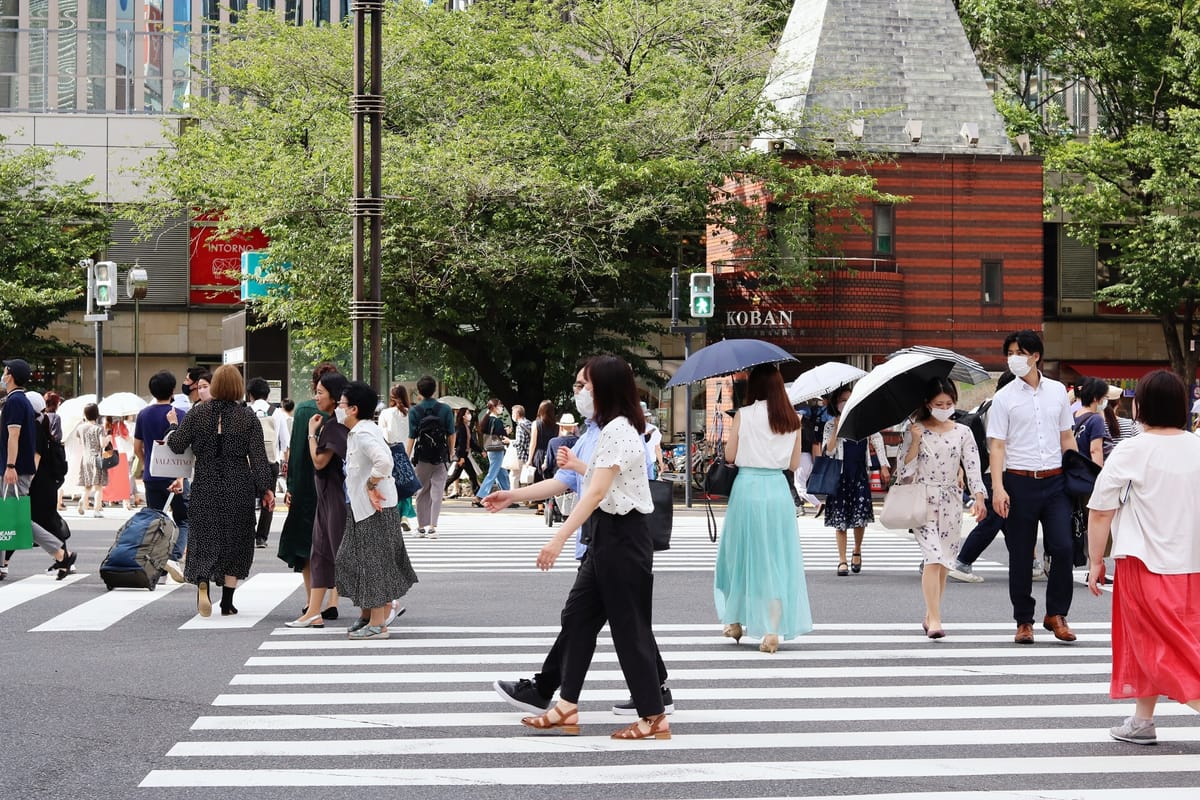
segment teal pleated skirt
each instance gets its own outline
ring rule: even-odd
[[[743,467],[739,469],[730,496],[719,545],[715,571],[714,598],[719,619],[723,624],[740,623],[748,636],[757,637],[773,633],[784,639],[792,639],[813,629],[794,505],[782,470]]]

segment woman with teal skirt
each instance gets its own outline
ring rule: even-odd
[[[715,568],[714,597],[719,618],[725,626],[724,635],[738,642],[743,634],[761,638],[760,652],[775,653],[781,640],[791,639],[813,630],[794,506],[784,469],[797,469],[801,455],[800,422],[788,399],[782,378],[775,364],[753,367],[747,386],[747,404],[737,411],[725,450],[727,460],[739,467],[729,500]]]

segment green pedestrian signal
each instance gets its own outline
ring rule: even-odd
[[[694,318],[710,318],[714,316],[715,309],[714,286],[714,276],[709,273],[691,273],[690,278],[690,316]]]

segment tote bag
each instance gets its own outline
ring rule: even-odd
[[[32,549],[33,545],[30,499],[28,495],[21,496],[17,487],[5,484],[3,495],[0,495],[0,550]]]
[[[520,483],[524,485],[530,484],[535,481],[536,473],[535,467],[531,464],[526,464],[521,467],[520,478]]]
[[[927,495],[924,485],[914,483],[894,484],[886,495],[879,519],[881,525],[885,528],[899,530],[915,529],[924,526],[928,519]]]
[[[820,456],[815,459],[813,469],[806,486],[810,494],[822,496],[830,496],[835,495],[839,486],[842,470],[842,460],[827,456]]]
[[[166,443],[166,439],[153,443],[149,465],[149,473],[156,478],[179,478],[192,479],[194,470],[195,456],[190,446],[181,454],[174,453]]]
[[[505,449],[505,454],[502,460],[502,469],[511,471],[519,468],[521,464],[515,443],[510,443]]]
[[[653,510],[646,520],[653,539],[653,550],[658,551],[669,550],[673,524],[673,499],[674,485],[668,482],[659,480],[650,480],[649,484],[653,505]]]

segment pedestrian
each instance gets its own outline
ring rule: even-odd
[[[184,496],[184,477],[160,477],[152,474],[151,463],[155,446],[166,438],[171,425],[167,420],[168,412],[174,407],[178,420],[187,413],[172,404],[177,380],[171,372],[162,369],[148,380],[148,388],[155,402],[140,411],[135,424],[135,453],[142,466],[142,477],[148,507],[163,510],[167,508],[169,498],[173,497],[169,511],[177,526],[178,535],[166,569],[177,581],[184,582],[179,564],[186,550],[189,531],[187,501]]]
[[[32,483],[37,471],[37,414],[25,392],[32,373],[28,363],[22,359],[16,358],[3,361],[3,371],[0,380],[6,393],[4,403],[0,411],[0,448],[6,456],[3,484],[5,493],[29,496]],[[32,522],[33,542],[54,558],[59,580],[63,580],[69,573],[77,558],[77,553],[69,550],[64,542],[37,522]],[[8,560],[0,568],[0,579],[8,575]]]
[[[529,455],[527,463],[535,468],[533,484],[548,478],[543,469],[546,460],[547,450],[550,440],[557,434],[556,411],[554,403],[547,399],[539,404],[536,417],[533,423],[530,440]],[[545,503],[536,503],[536,513],[543,514],[545,509]]]
[[[51,437],[60,444],[64,443],[64,439],[61,416],[57,412],[63,400],[62,396],[56,391],[51,391],[44,394],[46,408],[44,415],[48,422]],[[65,510],[62,485],[61,483],[57,492],[57,511]]]
[[[882,436],[876,433],[864,440],[852,441],[837,437],[840,415],[851,393],[850,387],[844,386],[832,393],[827,401],[831,416],[824,429],[822,452],[839,460],[841,464],[841,473],[836,494],[827,497],[824,506],[825,525],[835,529],[839,558],[836,575],[843,576],[860,573],[862,566],[862,545],[867,523],[874,521],[873,504],[869,480],[870,462],[867,449],[873,448],[879,460],[882,481],[886,484],[890,475]],[[847,560],[847,530],[854,529],[854,551]]]
[[[389,445],[405,446],[409,428],[408,419],[408,412],[410,405],[408,391],[404,384],[395,384],[389,392],[389,405],[380,412],[378,423]],[[411,496],[403,499],[399,502],[398,509],[401,519],[402,530],[406,532],[411,529],[406,520],[417,516],[414,503]]]
[[[566,541],[594,514],[591,543],[561,615],[565,641],[562,681],[558,703],[541,715],[523,718],[522,723],[529,727],[578,735],[578,699],[602,628],[607,621],[620,665],[640,719],[611,735],[615,739],[667,739],[671,736],[662,696],[660,676],[656,666],[657,644],[652,630],[653,544],[647,518],[654,508],[649,489],[644,420],[631,367],[616,356],[596,356],[585,365],[583,394],[594,397],[593,417],[600,430],[590,463],[584,464],[566,450],[561,465],[585,474],[583,492],[571,515],[539,553],[536,566],[545,571],[553,567]]]
[[[516,463],[514,467],[508,470],[510,487],[519,487],[521,483],[521,471],[530,458],[532,422],[526,418],[524,405],[514,404],[511,410],[513,425],[513,438],[511,446],[515,447]]]
[[[78,433],[82,446],[82,455],[79,474],[79,483],[83,488],[77,508],[78,514],[84,517],[91,497],[94,517],[103,517],[103,488],[107,485],[109,473],[102,465],[106,439],[104,428],[99,421],[100,417],[98,407],[95,403],[86,404],[83,410],[84,420],[79,429]]]
[[[794,508],[785,469],[797,470],[803,448],[800,420],[789,403],[782,377],[773,363],[753,367],[746,387],[745,404],[735,413],[725,450],[725,459],[739,468],[729,498],[714,572],[714,596],[718,617],[724,625],[724,635],[738,642],[744,633],[761,639],[760,652],[775,653],[781,639],[787,641],[813,629]]]
[[[567,465],[567,455],[573,456],[572,463],[586,466],[591,460],[600,434],[600,427],[594,420],[594,403],[585,367],[578,371],[573,387],[575,406],[585,421],[585,430],[582,436],[575,436],[576,424],[573,414],[564,414],[559,424],[559,430],[563,435],[550,440],[550,454],[556,462],[561,457],[565,465],[549,477],[532,485],[508,491],[498,491],[484,498],[484,505],[493,513],[519,501],[540,501],[569,492],[581,493],[585,475]],[[560,630],[539,671],[530,679],[522,678],[514,681],[496,680],[492,686],[503,700],[515,708],[537,714],[550,708],[555,692],[561,687],[567,638],[567,628],[560,625]],[[668,676],[665,665],[655,644],[655,659],[659,686],[665,714],[672,714],[675,709],[671,691],[666,684]],[[575,558],[582,563],[588,556],[588,547],[582,540],[590,540],[596,519],[594,513],[582,526],[576,542]],[[639,712],[632,695],[628,700],[612,707],[613,714],[631,717]]]
[[[1119,578],[1113,587],[1111,647],[1113,664],[1110,691],[1112,699],[1134,698],[1134,714],[1109,731],[1114,740],[1149,746],[1157,742],[1154,714],[1160,695],[1200,711],[1200,492],[1200,440],[1186,433],[1189,425],[1186,387],[1173,372],[1158,369],[1140,379],[1135,390],[1137,416],[1144,432],[1115,449],[1099,474],[1090,500],[1088,588],[1094,596],[1101,596],[1105,572],[1104,551],[1111,533],[1112,555],[1119,565]]]
[[[801,499],[800,513],[804,516],[807,512],[805,505],[812,505],[818,514],[822,511],[823,501],[807,491],[808,480],[811,475],[815,458],[820,456],[825,426],[829,420],[829,416],[825,411],[824,398],[813,398],[798,407],[797,412],[801,420],[802,450],[800,464],[795,473],[795,488]]]
[[[1076,396],[1082,407],[1074,414],[1074,424],[1073,431],[1078,451],[1089,458],[1098,465],[1102,466],[1114,443],[1104,413],[1108,403],[1108,384],[1102,380],[1086,376],[1076,385]]]
[[[409,425],[407,449],[421,487],[414,497],[418,526],[418,537],[436,539],[450,454],[456,452],[456,433],[452,408],[436,399],[437,385],[433,376],[425,375],[417,381],[417,390],[423,401],[412,407],[408,415]]]
[[[478,470],[472,456],[473,453],[482,453],[474,428],[471,410],[465,407],[455,410],[454,466],[452,471],[446,478],[444,490],[448,492],[453,485],[453,492],[445,496],[456,498],[460,493],[457,484],[462,474],[466,473],[471,485],[472,496],[477,493],[480,485]]]
[[[336,409],[337,418],[348,430],[345,463],[345,491],[349,501],[344,533],[335,558],[336,583],[340,595],[350,598],[360,609],[360,617],[349,627],[349,639],[389,639],[388,620],[395,600],[404,596],[418,580],[407,555],[397,508],[397,490],[392,476],[393,458],[383,433],[372,419],[378,400],[376,392],[363,382],[353,381],[346,385]]]
[[[306,598],[312,590],[310,561],[317,504],[317,492],[308,436],[312,416],[327,417],[332,411],[332,402],[328,412],[321,412],[315,398],[321,382],[326,375],[339,374],[339,367],[331,362],[322,362],[315,367],[311,375],[313,396],[297,404],[294,411],[288,448],[287,489],[285,500],[288,510],[281,533],[277,554],[293,571],[302,573]],[[324,620],[338,619],[337,595],[335,590],[326,595],[326,605],[321,608]],[[308,612],[306,605],[301,616]]]
[[[327,607],[326,602],[336,589],[335,561],[345,530],[347,510],[344,465],[348,429],[334,418],[336,405],[349,381],[335,370],[322,374],[314,391],[314,402],[319,413],[308,416],[306,444],[313,470],[316,501],[311,537],[310,553],[306,562],[307,582],[307,603],[298,618],[285,624],[292,628],[323,627],[325,619],[337,617],[329,615],[329,609],[336,611],[336,604]]]
[[[262,428],[254,412],[242,404],[246,389],[240,372],[234,365],[223,365],[214,372],[208,399],[191,408],[181,422],[173,407],[166,413],[171,432],[165,443],[174,453],[181,454],[190,446],[195,456],[194,476],[189,504],[189,546],[184,572],[186,582],[198,585],[197,610],[202,617],[211,615],[210,582],[222,586],[221,613],[224,617],[238,613],[233,601],[238,581],[247,578],[253,561],[256,522],[254,513],[256,500],[274,509],[274,481],[265,450]]]
[[[123,418],[108,416],[105,423],[106,435],[105,449],[116,454],[117,464],[107,469],[107,479],[103,486],[102,496],[105,504],[120,504],[125,510],[130,508],[132,499],[136,498],[136,490],[131,477],[130,457],[133,452],[133,439],[128,427]]]
[[[503,468],[504,453],[509,441],[502,417],[505,408],[498,398],[490,398],[486,405],[487,411],[481,418],[478,425],[478,432],[481,444],[488,459],[489,467],[473,502],[473,506],[482,507],[480,499],[488,494],[495,485],[502,490],[510,489],[508,474]]]
[[[989,441],[993,507],[1005,521],[1004,528],[1009,557],[1009,590],[1017,631],[1013,641],[1019,644],[1032,644],[1035,601],[1032,595],[1033,556],[1039,523],[1043,533],[1043,553],[1050,561],[1043,626],[1062,642],[1077,640],[1067,623],[1073,592],[1073,548],[1071,526],[1072,505],[1062,472],[1062,453],[1077,446],[1072,432],[1073,421],[1065,385],[1040,373],[1044,345],[1036,333],[1027,329],[1007,335],[1003,347],[1009,369],[1017,379],[996,393],[988,416],[987,434]]]
[[[953,382],[946,378],[937,377],[928,381],[923,403],[905,434],[897,459],[898,480],[912,479],[925,490],[928,515],[926,523],[914,532],[923,555],[922,583],[925,611],[922,627],[929,639],[944,638],[941,608],[948,571],[955,566],[961,537],[963,500],[960,472],[974,497],[973,512],[978,523],[986,517],[986,491],[982,480],[978,447],[970,427],[952,421],[958,396]]]
[[[36,392],[27,391],[26,396],[35,413],[37,467],[29,488],[31,520],[65,544],[72,533],[58,512],[57,495],[67,472],[67,458],[61,443],[54,438],[49,414],[43,396]],[[14,555],[13,550],[4,553],[4,564]],[[73,567],[68,567],[68,574],[75,571]]]
[[[271,389],[267,380],[257,376],[246,383],[246,391],[249,402],[249,407],[254,413],[262,429],[265,450],[272,475],[271,488],[275,490],[281,470],[280,463],[281,454],[287,449],[289,442],[286,430],[278,426],[269,398]],[[255,546],[259,549],[266,549],[273,517],[273,510],[260,505],[255,535]]]

